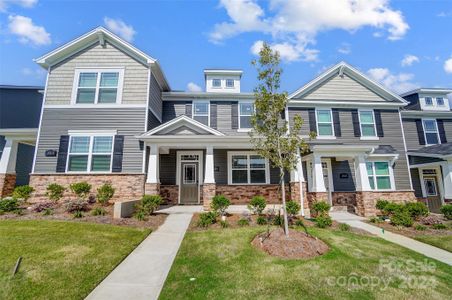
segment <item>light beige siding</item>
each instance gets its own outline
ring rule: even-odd
[[[62,62],[51,68],[51,72],[48,79],[48,83],[46,101],[46,105],[51,105],[70,104],[74,80],[75,68],[95,68],[110,67],[125,68],[122,99],[122,103],[127,104],[147,104],[148,72],[148,68],[117,48],[106,42],[105,47],[95,44],[68,58]]]

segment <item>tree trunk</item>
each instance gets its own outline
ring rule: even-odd
[[[284,171],[281,167],[280,169],[280,176],[281,180],[282,196],[283,211],[284,225],[284,229],[286,237],[289,237],[288,220],[286,205],[286,195],[285,188],[284,175]]]

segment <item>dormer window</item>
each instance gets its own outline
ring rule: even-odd
[[[221,86],[221,80],[219,79],[212,79],[212,86],[216,88],[220,88]]]
[[[440,97],[438,97],[436,98],[437,106],[444,106],[444,98]]]
[[[226,87],[229,88],[234,88],[234,80],[232,79],[226,79]]]
[[[72,102],[76,104],[105,104],[120,103],[122,92],[122,87],[123,69],[104,69],[100,70],[86,69],[77,69],[75,73],[74,87],[73,89]]]
[[[425,97],[425,105],[428,106],[433,106],[433,102],[432,97]]]

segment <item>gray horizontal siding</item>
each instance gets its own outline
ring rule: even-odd
[[[149,89],[150,87],[149,94],[149,105],[151,109],[155,112],[160,119],[161,119],[162,115],[162,99],[161,90],[159,85],[153,74],[151,74],[150,82]]]
[[[37,91],[39,89],[21,89],[19,86],[17,89],[7,88],[0,88],[0,128],[38,128],[42,102],[43,94]]]
[[[411,171],[412,180],[413,184],[413,188],[415,192],[415,196],[418,197],[422,197],[422,191],[420,177],[419,173],[419,169],[415,168],[412,168]]]
[[[149,110],[148,111],[148,117],[147,126],[147,130],[150,130],[160,125],[161,124],[160,122],[153,113]]]
[[[406,142],[408,151],[413,150],[417,150],[426,146],[419,143],[419,138],[416,125],[416,120],[421,118],[404,118],[402,119]],[[452,142],[452,120],[448,119],[443,119],[444,129],[446,136],[447,142]],[[436,118],[439,120],[440,118]]]
[[[159,162],[160,170],[159,168],[160,179],[160,183],[163,185],[175,185],[176,183],[176,163],[177,161],[176,150],[171,149],[169,153],[170,154],[162,154],[158,157],[160,158]]]
[[[75,71],[76,68],[100,68],[104,67],[125,68],[124,75],[124,81],[122,99],[122,103],[129,104],[146,104],[148,95],[147,91],[148,87],[148,68],[117,48],[107,42],[104,48],[98,44],[93,45],[73,55],[52,68],[49,75],[46,96],[46,104],[69,104],[71,100]]]
[[[123,163],[122,173],[142,173],[143,156],[138,139],[134,136],[144,132],[145,108],[129,108],[117,109],[99,108],[95,109],[77,108],[66,109],[46,108],[43,115],[35,169],[35,173],[55,173],[57,157],[45,157],[44,152],[49,149],[58,150],[60,135],[68,135],[68,130],[117,130],[117,134],[125,136],[124,144]]]

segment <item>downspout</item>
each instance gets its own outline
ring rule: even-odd
[[[305,217],[304,204],[304,202],[303,183],[301,179],[304,177],[302,173],[303,171],[302,163],[301,158],[300,151],[298,148],[297,153],[297,155],[300,161],[299,162],[299,166],[300,166],[297,171],[298,178],[299,184],[300,195],[301,211],[301,216],[304,217]]]

